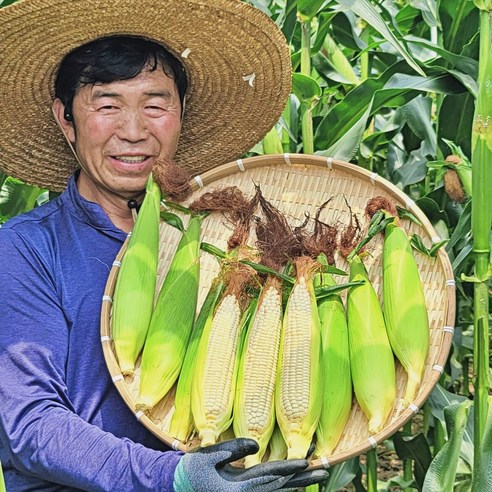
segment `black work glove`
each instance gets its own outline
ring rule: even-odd
[[[267,492],[281,489],[303,487],[326,480],[329,474],[324,470],[316,470],[304,471],[308,465],[308,460],[290,460],[274,461],[260,464],[247,469],[234,468],[230,463],[243,458],[258,451],[258,445],[255,440],[244,438],[239,438],[226,441],[185,454],[178,464],[175,472],[173,485],[176,492]]]

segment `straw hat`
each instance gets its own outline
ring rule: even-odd
[[[2,58],[0,65],[0,169],[28,183],[59,191],[65,187],[67,179],[77,164],[52,115],[51,106],[54,96],[54,78],[58,64],[65,55],[78,46],[99,37],[115,34],[141,35],[159,42],[182,61],[188,74],[189,84],[181,138],[175,161],[195,174],[237,158],[261,139],[275,123],[283,110],[290,90],[291,76],[290,52],[282,33],[271,19],[259,10],[238,0],[138,0],[22,0],[0,10],[0,51]]]

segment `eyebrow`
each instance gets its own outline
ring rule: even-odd
[[[107,97],[121,97],[120,93],[104,90],[95,90],[92,94],[92,98],[97,99]],[[161,97],[167,99],[171,97],[171,93],[167,90],[161,91],[148,91],[144,93],[146,96],[153,97]]]

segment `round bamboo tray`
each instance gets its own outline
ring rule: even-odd
[[[292,226],[300,224],[308,212],[312,217],[319,206],[329,198],[333,197],[321,218],[324,222],[345,226],[350,219],[345,197],[353,212],[362,218],[367,200],[377,195],[388,197],[397,205],[411,211],[422,222],[420,226],[407,220],[402,221],[407,233],[419,233],[427,247],[440,239],[425,215],[408,196],[391,183],[377,175],[350,163],[319,156],[294,154],[260,156],[231,162],[208,171],[192,180],[193,193],[187,204],[205,192],[220,187],[236,185],[250,198],[254,193],[254,185],[259,184],[265,197],[286,214]],[[436,258],[430,258],[415,252],[424,288],[430,323],[430,348],[420,388],[414,402],[406,410],[399,409],[397,403],[403,395],[406,382],[406,373],[396,360],[397,402],[384,428],[372,437],[367,430],[367,419],[354,398],[348,423],[333,455],[311,460],[311,468],[328,467],[364,453],[395,433],[418,412],[440,378],[449,353],[453,337],[455,314],[455,283],[450,262],[444,249],[440,248]],[[101,336],[105,359],[116,388],[130,409],[135,412],[135,403],[139,386],[139,360],[133,380],[124,379],[119,368],[111,339],[111,302],[121,259],[126,249],[124,244],[113,264],[104,293],[101,317]],[[175,449],[187,451],[199,445],[197,437],[183,444],[166,434],[173,411],[174,389],[148,415],[136,412],[138,421],[164,442]],[[158,289],[163,281],[181,234],[169,225],[162,223],[161,228]],[[223,216],[212,214],[203,221],[203,240],[225,250],[231,228]],[[381,264],[382,238],[377,238],[370,243],[370,257],[364,261],[376,291],[381,295]],[[201,253],[201,264],[198,309],[204,299],[212,280],[218,272],[218,262],[209,254]],[[348,272],[348,266],[342,257],[335,255],[336,266]]]

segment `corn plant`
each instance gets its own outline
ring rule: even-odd
[[[264,11],[280,26],[290,46],[293,71],[292,92],[279,123],[247,155],[268,153],[297,152],[330,156],[355,163],[388,179],[408,194],[425,213],[442,239],[453,266],[457,288],[457,318],[452,350],[442,378],[419,415],[419,425],[409,423],[384,444],[386,451],[394,452],[401,461],[401,474],[385,479],[377,471],[381,448],[331,468],[330,477],[322,487],[314,486],[309,490],[334,492],[349,484],[355,490],[385,491],[395,487],[404,491],[491,490],[492,410],[488,397],[490,365],[489,347],[490,236],[492,213],[492,184],[490,116],[491,109],[490,78],[492,71],[490,16],[492,2],[488,0],[381,0],[245,0]],[[43,190],[32,190],[0,174],[0,220],[5,220],[50,198]],[[458,200],[448,186],[448,171],[456,171],[463,189],[462,198]],[[0,7],[13,2],[4,0]]]

